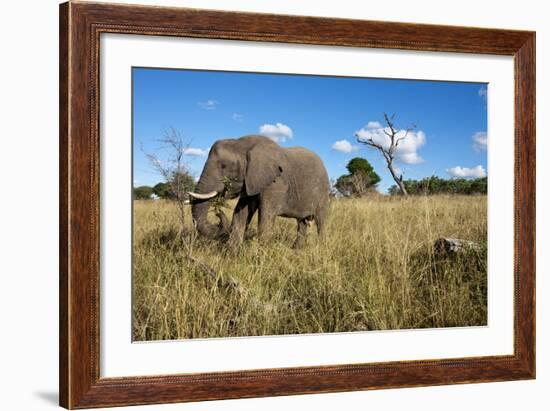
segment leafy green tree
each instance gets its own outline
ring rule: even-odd
[[[150,199],[153,193],[153,188],[152,188],[148,186],[141,186],[139,187],[135,187],[133,190],[134,199]]]
[[[381,179],[378,175],[374,170],[373,166],[366,159],[359,157],[355,157],[349,161],[346,167],[350,175],[352,175],[361,173],[368,176],[371,183],[371,185],[375,185],[379,183]]]
[[[186,172],[181,172],[177,173],[175,172],[171,174],[170,182],[160,182],[155,185],[152,189],[154,194],[163,199],[170,199],[172,200],[177,198],[176,192],[184,193],[189,191],[193,191],[195,187],[195,182],[192,176]]]
[[[170,184],[165,182],[158,182],[153,188],[153,193],[159,197],[159,198],[166,199],[171,199],[172,197]]]
[[[336,180],[335,187],[343,196],[353,196],[360,197],[375,189],[381,179],[372,166],[365,158],[355,157],[349,161],[346,167],[349,173],[341,176]]]

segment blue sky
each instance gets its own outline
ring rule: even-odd
[[[357,143],[355,133],[365,138],[383,138],[383,113],[395,114],[395,126],[405,129],[414,124],[417,129],[408,135],[397,156],[396,165],[406,178],[417,179],[433,175],[445,178],[485,176],[487,166],[487,89],[484,83],[470,83],[314,76],[133,68],[134,186],[153,185],[162,180],[149,163],[143,152],[157,152],[162,159],[166,152],[158,141],[168,129],[175,128],[190,145],[186,158],[192,174],[198,177],[204,164],[208,150],[217,139],[236,138],[249,134],[266,134],[283,146],[304,146],[317,153],[323,160],[332,180],[346,173],[345,164],[356,155],[369,160],[382,179],[378,189],[384,193],[393,182],[380,152]]]

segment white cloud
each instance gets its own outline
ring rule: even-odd
[[[487,149],[487,132],[483,132],[479,131],[481,132],[476,132],[472,137],[473,142],[474,142],[473,146],[476,151],[488,150]]]
[[[220,103],[214,100],[206,100],[208,101],[200,102],[197,104],[202,108],[206,110],[215,110],[219,104]]]
[[[426,144],[426,137],[424,131],[409,131],[407,135],[407,130],[398,130],[396,137],[398,139],[406,135],[406,137],[399,144],[395,152],[397,160],[407,164],[415,164],[422,163],[424,160],[418,155],[417,150]],[[390,137],[384,133],[391,130],[387,127],[382,127],[381,124],[375,121],[369,121],[366,126],[356,132],[356,135],[359,141],[365,141],[370,140],[386,149],[390,146],[391,142]]]
[[[238,122],[242,122],[245,116],[239,113],[233,113],[231,117],[232,117],[233,120]]]
[[[196,157],[203,157],[208,155],[208,150],[206,150],[198,148],[188,147],[183,150],[183,154],[186,155]]]
[[[380,128],[382,127],[380,123],[377,121],[369,121],[366,126],[366,128],[371,129],[375,129]]]
[[[265,136],[278,143],[281,143],[293,138],[293,133],[292,129],[288,126],[282,123],[276,123],[275,125],[271,124],[265,124],[259,127],[259,133]]]
[[[352,151],[356,151],[360,148],[352,145],[348,140],[344,139],[343,140],[339,140],[335,142],[332,146],[332,149],[344,153],[351,153]]]
[[[454,178],[464,178],[468,179],[473,178],[479,178],[486,177],[486,172],[483,166],[479,165],[471,168],[457,166],[446,170],[449,175]]]

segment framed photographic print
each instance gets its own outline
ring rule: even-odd
[[[535,378],[535,36],[533,32],[139,6],[70,2],[60,5],[60,404],[68,409],[527,379]]]

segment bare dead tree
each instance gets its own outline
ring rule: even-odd
[[[181,227],[181,232],[184,233],[185,227],[185,209],[188,203],[188,196],[187,191],[191,189],[188,185],[188,179],[183,177],[190,176],[188,163],[184,161],[186,153],[190,146],[191,142],[186,142],[178,131],[172,127],[164,132],[164,137],[157,141],[162,144],[161,149],[168,149],[169,153],[167,158],[162,158],[156,153],[147,152],[142,148],[143,151],[150,163],[157,173],[161,175],[170,187],[171,196],[178,208]],[[185,237],[186,241],[181,242],[185,250],[184,257],[210,278],[216,281],[217,286],[226,289],[235,290],[242,294],[244,287],[230,275],[225,279],[211,267],[199,259],[193,256],[193,250],[197,234],[196,230],[190,230]],[[219,219],[220,228],[225,232],[229,231],[229,222],[220,205],[216,211],[216,214]]]
[[[169,185],[172,198],[178,209],[181,228],[185,228],[185,209],[187,196],[186,191],[191,188],[188,185],[188,179],[184,178],[189,175],[189,164],[185,162],[185,154],[191,143],[185,142],[181,134],[173,128],[171,128],[164,132],[164,137],[157,141],[162,144],[164,149],[168,149],[169,153],[167,158],[161,159],[157,153],[150,153],[143,151],[152,166],[158,174],[160,174]]]
[[[397,129],[393,121],[395,115],[394,113],[391,117],[384,113],[384,118],[387,126],[383,130],[384,134],[389,138],[389,146],[374,141],[372,137],[365,139],[361,138],[356,132],[355,136],[358,143],[364,144],[380,151],[385,159],[387,167],[400,190],[403,195],[408,195],[403,180],[403,175],[396,170],[394,166],[395,153],[399,145],[408,135],[412,131],[416,128],[415,124],[404,131]]]

